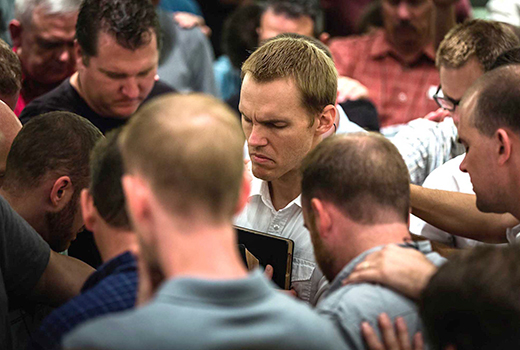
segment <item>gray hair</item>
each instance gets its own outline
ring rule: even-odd
[[[78,12],[81,4],[81,0],[15,0],[15,18],[23,25],[30,26],[32,19],[32,14],[35,8],[42,7],[47,15],[72,14],[70,13]]]

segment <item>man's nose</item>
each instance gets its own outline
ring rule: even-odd
[[[139,85],[137,81],[134,77],[131,77],[126,79],[122,87],[122,93],[127,97],[131,99],[135,99],[139,97]]]
[[[397,12],[398,16],[400,20],[410,20],[411,16],[410,9],[408,3],[405,1],[400,1],[398,5]]]
[[[251,127],[251,132],[247,140],[249,145],[253,147],[265,146],[267,144],[267,140],[264,135],[262,131],[262,127],[253,125]]]

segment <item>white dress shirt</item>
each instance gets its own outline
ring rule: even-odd
[[[291,239],[294,243],[294,252],[292,270],[292,287],[297,293],[299,298],[315,306],[319,298],[328,287],[328,283],[316,263],[310,234],[304,226],[303,215],[301,205],[301,196],[297,197],[284,208],[277,211],[273,205],[270,196],[268,182],[253,177],[249,201],[244,210],[235,217],[235,225],[246,228],[286,238]]]

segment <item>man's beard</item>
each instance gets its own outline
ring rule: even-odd
[[[48,236],[48,242],[52,250],[57,252],[61,252],[67,249],[73,239],[73,235],[78,232],[72,232],[74,222],[78,209],[77,203],[79,195],[78,196],[75,192],[69,202],[61,211],[54,213],[48,211],[45,215],[47,224]]]

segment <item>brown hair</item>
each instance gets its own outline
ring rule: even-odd
[[[7,43],[0,39],[0,95],[9,96],[13,96],[21,90],[22,84],[22,71],[21,64],[16,54],[12,50]]]
[[[400,154],[394,145],[381,135],[374,133],[356,133],[347,135],[337,135],[326,139],[307,155],[302,164],[302,203],[308,207],[312,198],[324,199],[332,202],[354,221],[365,224],[386,223],[390,220],[403,222],[407,222],[409,214],[409,174],[406,166]]]
[[[289,78],[293,80],[301,94],[302,105],[308,110],[311,123],[313,123],[317,114],[321,113],[326,106],[335,104],[337,92],[337,72],[332,59],[327,56],[325,52],[308,39],[281,35],[266,42],[251,55],[242,66],[242,79],[248,73],[258,82],[270,82],[277,79]]]
[[[232,219],[238,197],[243,171],[243,146],[245,140],[237,117],[231,109],[217,99],[200,94],[181,95],[169,94],[155,99],[148,103],[135,114],[124,129],[120,137],[120,144],[125,170],[131,173],[137,172],[147,179],[159,201],[177,215],[188,215],[196,209],[205,209],[212,217],[207,219],[220,222]]]
[[[498,56],[502,53],[512,48],[520,45],[520,40],[514,33],[509,26],[501,23],[476,19],[460,24],[450,30],[441,43],[438,49],[436,57],[436,64],[439,69],[442,66],[456,69],[464,65],[473,56],[475,56],[485,71],[489,71]]]

